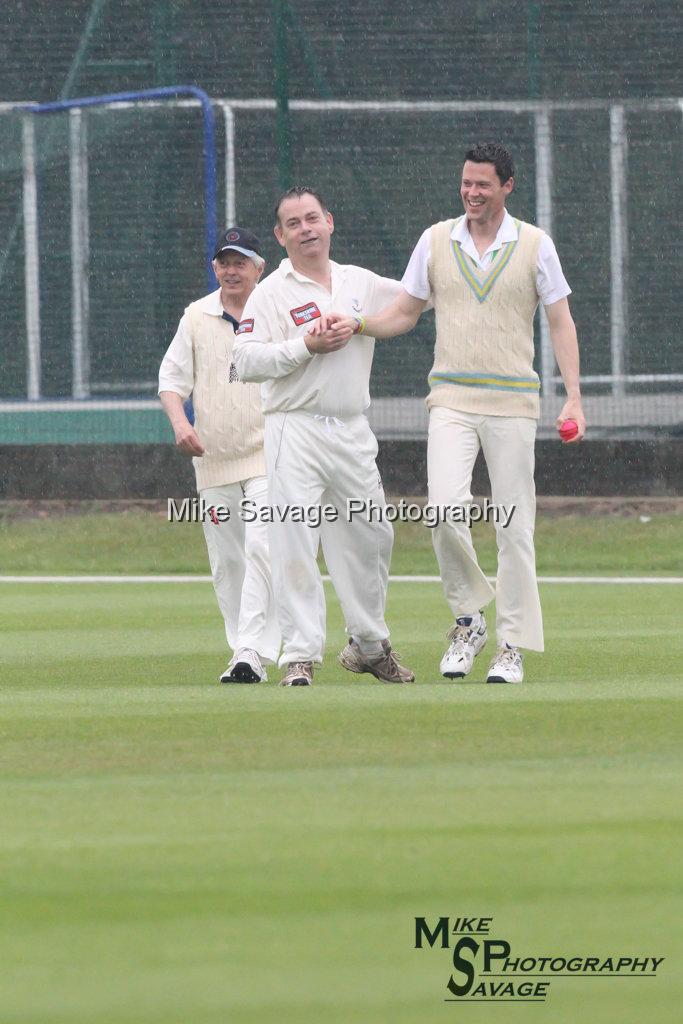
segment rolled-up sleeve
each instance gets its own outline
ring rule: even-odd
[[[162,361],[159,372],[159,381],[158,392],[167,391],[176,393],[184,399],[188,398],[192,392],[194,384],[194,363],[192,342],[186,317],[183,316],[173,339]]]
[[[308,350],[304,336],[286,339],[278,323],[276,312],[271,306],[267,296],[257,294],[258,287],[246,303],[235,338],[233,358],[239,377],[242,381],[259,383],[284,377],[312,358],[312,353]]]
[[[427,228],[422,234],[412,253],[402,279],[401,283],[406,292],[415,298],[426,300],[430,299],[431,291],[429,280],[429,264],[431,257],[431,228]]]
[[[571,294],[571,290],[564,276],[561,265],[554,243],[548,235],[544,233],[539,248],[537,262],[537,292],[541,301],[544,306],[550,305]]]

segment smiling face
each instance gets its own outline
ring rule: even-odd
[[[224,299],[231,300],[237,303],[240,299],[244,303],[253,290],[263,271],[263,264],[258,268],[252,259],[238,252],[229,249],[222,252],[213,260],[212,265]]]
[[[467,160],[463,168],[460,193],[468,220],[482,226],[501,217],[507,196],[512,192],[515,179],[511,178],[506,182],[501,184],[494,163],[481,163]]]
[[[286,250],[294,265],[323,260],[329,258],[330,241],[334,228],[332,215],[323,209],[317,198],[310,194],[306,193],[300,196],[293,196],[282,201],[278,213],[278,222],[273,230],[277,240]]]

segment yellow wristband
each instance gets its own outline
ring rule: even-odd
[[[353,318],[355,322],[356,326],[353,332],[354,335],[359,334],[364,334],[366,327],[366,321],[365,317],[359,316],[361,317],[355,317]]]

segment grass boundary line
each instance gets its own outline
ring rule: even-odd
[[[37,584],[52,583],[75,584],[99,583],[132,584],[161,583],[165,584],[182,583],[201,583],[212,582],[209,575],[178,575],[0,575],[0,584],[21,583]],[[668,584],[683,585],[683,576],[538,576],[539,584],[614,584],[619,585]],[[389,577],[389,583],[441,583],[440,576],[412,575],[396,575]],[[322,579],[326,582],[332,581],[328,575],[324,575]],[[487,577],[490,583],[495,583],[495,577]]]

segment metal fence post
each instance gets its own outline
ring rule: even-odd
[[[24,244],[25,262],[24,267],[27,362],[27,396],[29,400],[39,400],[41,395],[41,349],[38,208],[36,166],[35,122],[32,113],[22,118],[23,206]]]
[[[77,399],[90,397],[89,347],[88,340],[89,314],[89,231],[88,208],[88,171],[86,129],[82,111],[76,108],[69,110],[69,158],[71,205],[72,320],[72,396]]]
[[[235,144],[235,120],[233,110],[228,104],[223,104],[225,139],[225,226],[235,225],[236,221]]]
[[[536,203],[536,224],[550,235],[552,234],[552,176],[553,170],[551,124],[551,115],[548,106],[536,110],[534,117],[535,139]],[[555,361],[547,318],[543,312],[540,316],[541,350],[541,371],[542,393],[548,398],[554,394],[554,375]]]
[[[628,272],[628,241],[626,204],[627,192],[627,142],[624,109],[623,105],[612,105],[610,109],[610,156],[611,190],[610,255],[611,277],[610,299],[611,319],[610,342],[611,354],[612,394],[621,397],[625,392],[625,352],[628,324],[627,278]]]

